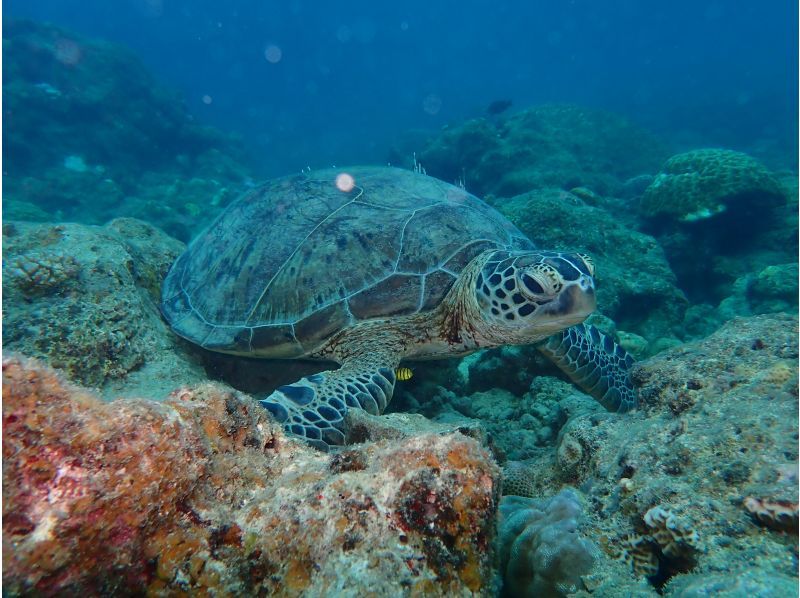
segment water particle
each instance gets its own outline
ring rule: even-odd
[[[265,48],[264,55],[267,61],[273,64],[277,63],[281,60],[282,56],[282,52],[281,48],[274,44],[270,44]]]

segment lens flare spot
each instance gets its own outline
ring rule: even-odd
[[[203,95],[201,99],[204,104],[209,105],[212,103],[213,99],[211,96],[206,94],[207,95]]]
[[[281,60],[282,56],[282,52],[281,48],[273,44],[271,44],[266,47],[264,51],[264,55],[267,61],[273,64],[277,63]]]
[[[430,115],[434,115],[438,114],[442,107],[442,101],[441,97],[436,94],[432,93],[425,97],[423,101],[423,109],[426,113]]]
[[[352,191],[355,186],[355,181],[351,174],[345,173],[340,173],[336,178],[336,186],[340,191],[344,192],[348,192]]]

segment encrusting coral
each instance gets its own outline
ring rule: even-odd
[[[503,495],[512,495],[533,498],[535,495],[535,486],[533,477],[531,474],[531,466],[521,462],[515,461],[509,461],[503,469]]]
[[[286,438],[254,400],[212,383],[174,392],[167,401],[125,400],[106,402],[64,382],[55,372],[32,361],[10,356],[3,361],[3,592],[46,596],[86,594],[209,595],[470,595],[487,592],[491,577],[490,556],[500,472],[478,443],[459,434],[423,436],[368,444],[333,455],[324,455]]]
[[[699,534],[688,522],[669,510],[661,506],[654,506],[642,516],[643,529],[642,533],[630,533],[616,540],[612,540],[606,537],[602,538],[604,549],[613,557],[628,564],[635,575],[645,577],[655,577],[661,572],[665,578],[676,572],[691,568],[694,564],[694,557],[699,548]]]
[[[5,274],[10,277],[18,288],[28,295],[45,294],[57,291],[60,285],[77,274],[79,268],[73,256],[59,252],[52,252],[37,250],[28,253],[13,260],[8,264]]]
[[[677,558],[690,556],[696,550],[699,539],[697,532],[687,523],[670,511],[658,506],[648,509],[643,518],[644,522],[650,532],[651,536],[660,547],[664,555],[671,558]]]
[[[581,509],[576,494],[570,490],[563,490],[558,494],[548,499],[540,500],[517,496],[504,496],[500,503],[498,533],[500,569],[503,576],[505,594],[511,596],[546,598],[565,595],[576,591],[582,586],[580,577],[590,571],[597,551],[593,544],[580,536],[577,531],[577,522]]]
[[[767,499],[751,497],[747,497],[742,503],[745,508],[759,524],[774,530],[781,531],[789,533],[798,534],[798,505],[797,501]]]

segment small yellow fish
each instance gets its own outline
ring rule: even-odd
[[[395,370],[396,378],[400,381],[406,381],[412,378],[414,372],[410,368],[404,367],[400,367]]]

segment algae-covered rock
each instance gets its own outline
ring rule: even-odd
[[[724,149],[699,149],[673,156],[667,161],[646,190],[641,200],[641,209],[644,216],[655,217],[664,216],[678,221],[691,222],[707,219],[745,204],[748,212],[756,215],[760,209],[780,204],[782,196],[777,181],[767,169],[755,159],[743,153]]]
[[[480,196],[490,195],[506,197],[544,187],[570,188],[584,186],[600,193],[608,193],[617,189],[630,177],[646,172],[654,172],[668,155],[659,142],[646,132],[617,115],[571,105],[543,105],[522,111],[498,122],[487,119],[475,119],[445,129],[421,151],[417,153],[417,158],[430,174],[448,181],[464,180],[468,190]]]
[[[619,345],[629,353],[636,359],[639,359],[645,357],[648,350],[649,344],[645,338],[636,334],[624,331],[619,331],[617,334]]]
[[[664,595],[670,598],[706,598],[712,596],[716,598],[785,598],[798,595],[798,582],[797,578],[762,569],[744,568],[740,570],[722,573],[714,572],[680,576],[668,584]]]
[[[751,273],[736,280],[732,286],[732,294],[721,302],[718,309],[720,319],[729,319],[735,316],[750,315],[765,313],[792,312],[797,310],[798,300],[798,265],[793,263],[766,266],[758,272]]]
[[[633,570],[650,576],[655,588],[669,579],[677,580],[670,587],[684,587],[677,581],[686,573],[696,579],[707,572],[753,569],[796,579],[797,572],[790,555],[797,539],[774,529],[766,518],[754,516],[747,504],[777,504],[796,520],[798,499],[797,482],[798,454],[797,317],[780,314],[733,319],[709,338],[666,351],[641,363],[635,375],[643,404],[641,411],[623,418],[593,412],[571,418],[561,435],[558,453],[578,450],[577,468],[568,463],[571,483],[591,486],[590,499],[598,504],[592,528],[609,555],[629,560]],[[646,540],[653,535],[653,507],[663,510],[661,520],[668,521],[670,514],[680,523],[665,528],[682,531],[680,542],[692,544],[685,554],[677,554],[671,544]],[[563,460],[556,458],[553,470],[541,463],[535,474],[539,481],[558,479]],[[644,567],[648,560],[656,569]],[[571,441],[577,448],[562,445]]]
[[[584,581],[596,596],[631,596],[684,595],[677,590],[701,592],[705,575],[735,575],[737,571],[750,570],[759,580],[774,574],[783,588],[798,581],[794,557],[798,512],[798,382],[798,318],[784,313],[734,319],[706,339],[670,348],[638,364],[634,372],[642,403],[639,410],[622,416],[608,412],[561,381],[539,377],[528,395],[519,399],[494,395],[499,402],[494,418],[480,404],[484,396],[451,398],[456,408],[474,398],[496,447],[503,447],[518,463],[506,462],[504,469],[504,493],[536,497],[553,496],[567,485],[580,489],[592,509],[586,511],[585,536],[603,549],[595,569]],[[551,436],[524,451],[517,448],[525,412],[550,427]],[[724,584],[719,576],[706,587],[729,591],[733,597],[738,584]]]
[[[766,266],[754,272],[750,272],[736,279],[730,287],[729,294],[715,307],[707,303],[693,305],[685,312],[684,327],[687,337],[700,337],[710,334],[733,317],[773,313],[796,313],[798,306],[798,263],[787,263]]]
[[[4,311],[3,342],[6,349],[41,358],[62,371],[73,381],[102,388],[108,396],[124,392],[167,392],[177,386],[204,378],[203,370],[180,350],[180,342],[162,321],[158,308],[161,282],[172,262],[184,246],[146,223],[129,219],[117,219],[102,227],[73,224],[36,224],[8,222],[3,225],[3,289]]]
[[[751,297],[754,301],[765,303],[770,301],[783,302],[782,306],[778,309],[772,308],[764,311],[789,311],[797,305],[798,293],[798,267],[797,263],[769,265],[757,273],[748,290]]]
[[[574,195],[557,189],[543,189],[514,197],[501,203],[499,210],[540,246],[582,251],[591,255],[595,262],[599,310],[614,320],[620,328],[651,339],[672,334],[672,328],[681,323],[687,303],[661,248],[653,237],[629,228],[611,213],[601,208],[590,206]]]
[[[3,364],[3,586],[8,595],[171,595],[392,596],[415,595],[446,596],[489,595],[493,579],[490,550],[499,495],[499,469],[477,442],[460,434],[425,434],[400,441],[371,443],[328,456],[286,437],[264,409],[249,397],[209,384],[179,390],[163,402],[138,399],[105,403],[83,390],[64,383],[53,371],[31,361],[9,358]]]

